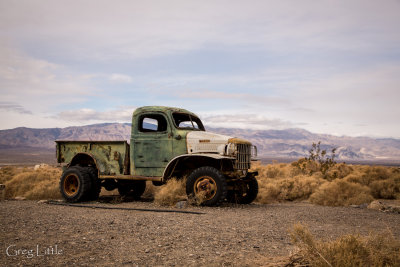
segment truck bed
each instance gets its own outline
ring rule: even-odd
[[[129,152],[130,146],[126,140],[118,141],[78,141],[56,140],[56,150],[57,162],[61,164],[66,163],[70,163],[74,156],[79,153],[91,155],[95,159],[100,175],[129,175]]]

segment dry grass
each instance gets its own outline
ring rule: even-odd
[[[55,199],[61,197],[59,190],[59,179],[61,175],[61,170],[53,167],[44,167],[34,171],[32,168],[27,168],[19,169],[14,167],[1,168],[1,179],[6,181],[4,183],[6,187],[6,198],[24,197],[27,199]]]
[[[299,200],[303,200],[308,199],[311,194],[323,183],[326,181],[317,176],[308,176],[300,175],[290,178],[270,179],[262,178],[258,179],[259,185],[259,193],[257,199],[258,202],[263,203],[270,203],[275,201],[290,200],[288,201]]]
[[[166,184],[162,186],[158,189],[154,191],[154,202],[159,205],[167,206],[171,206],[176,204],[177,202],[188,199],[187,198],[186,193],[186,179],[170,179]]]
[[[8,181],[10,180],[16,175],[23,172],[27,172],[32,170],[32,168],[24,167],[7,166],[0,168],[0,184],[4,184]]]
[[[389,199],[400,199],[400,178],[391,178],[393,179],[382,180],[371,182],[370,186],[372,195],[376,198]]]
[[[393,199],[395,198],[400,199],[400,170],[394,167],[355,165],[349,165],[342,163],[334,165],[324,174],[318,171],[318,167],[315,162],[310,162],[301,159],[290,164],[278,164],[276,163],[265,165],[256,162],[251,169],[259,172],[257,179],[259,183],[259,194],[256,201],[263,203],[270,203],[275,201],[279,201],[309,200],[316,204],[324,205],[337,206],[368,203],[375,198]]]
[[[390,231],[379,233],[371,233],[366,238],[358,235],[346,235],[332,241],[326,241],[316,240],[307,228],[300,224],[296,224],[291,231],[290,235],[294,244],[300,249],[292,258],[296,262],[304,266],[400,266],[400,241],[395,239]]]
[[[339,179],[333,180],[335,181],[325,183],[313,193],[310,197],[310,201],[315,204],[323,205],[328,206],[338,206],[359,205],[365,203],[369,203],[374,199],[371,195],[371,190],[366,186],[359,184],[349,182]]]
[[[344,163],[340,163],[335,165],[330,169],[328,170],[324,177],[326,179],[330,181],[334,180],[335,179],[341,179],[347,176],[355,171],[355,167],[348,165]]]

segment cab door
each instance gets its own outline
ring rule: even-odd
[[[155,112],[153,113],[147,113],[139,116],[136,126],[137,129],[133,129],[133,133],[131,145],[133,145],[133,159],[136,171],[135,170],[136,175],[151,176],[162,176],[165,167],[172,158],[172,138],[171,129],[166,116],[162,113]]]

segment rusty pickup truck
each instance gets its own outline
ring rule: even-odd
[[[257,156],[257,148],[248,141],[238,138],[207,132],[198,116],[186,110],[178,108],[154,106],[137,108],[133,114],[130,141],[56,141],[57,162],[63,166],[63,173],[60,179],[60,190],[64,199],[69,202],[75,202],[95,200],[99,197],[101,187],[110,190],[118,189],[120,195],[128,195],[138,199],[144,193],[146,186],[146,181],[150,181],[155,185],[165,184],[170,178],[186,179],[186,191],[189,197],[197,198],[204,205],[215,206],[227,201],[245,204],[251,203],[256,197],[258,193],[257,172],[250,172],[251,161]]]

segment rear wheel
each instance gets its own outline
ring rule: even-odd
[[[227,185],[226,180],[223,174],[215,168],[206,166],[208,167],[201,167],[195,170],[189,175],[187,179],[186,190],[187,195],[196,199],[200,204],[210,206],[215,206],[219,205],[223,202],[226,197],[227,193]]]
[[[144,192],[146,188],[146,182],[144,181],[133,181],[125,180],[121,180],[119,181],[118,182],[118,191],[121,196],[129,196],[134,198],[135,199],[140,199],[141,196]]]
[[[85,168],[77,166],[73,166],[64,171],[60,179],[60,183],[59,185],[61,194],[67,202],[76,202],[83,201],[88,199],[91,191],[91,177],[89,171]]]

